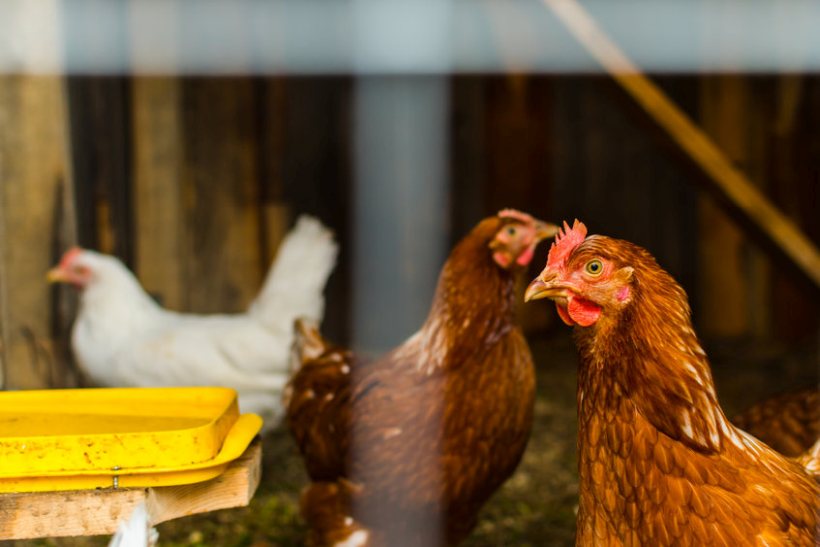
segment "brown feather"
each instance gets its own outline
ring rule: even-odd
[[[753,435],[786,456],[797,457],[808,451],[820,436],[820,391],[815,387],[794,392],[785,393],[758,403],[737,416],[731,421],[737,426]]]
[[[740,545],[749,544],[814,546],[818,536],[818,486],[799,465],[729,423],[718,404],[708,362],[692,329],[688,304],[685,293],[646,251],[628,242],[590,235],[554,271],[548,266],[539,278],[591,288],[577,295],[603,308],[599,319],[592,326],[574,328],[581,359],[578,386],[580,499],[577,545]],[[578,273],[593,259],[603,259],[603,271],[627,271],[628,291],[616,282],[612,294],[630,295],[627,300],[607,299],[606,284],[596,278],[576,285]],[[631,453],[623,450],[623,445],[632,445]]]
[[[534,398],[534,368],[526,341],[514,321],[513,273],[495,263],[490,247],[499,252],[493,236],[517,218],[486,218],[455,247],[443,268],[429,315],[419,332],[385,356],[371,363],[358,362],[350,353],[326,343],[318,357],[306,358],[291,382],[287,422],[303,455],[312,483],[303,498],[303,514],[311,527],[313,544],[329,546],[355,529],[368,530],[367,545],[429,545],[458,543],[473,529],[479,508],[516,468],[530,435]],[[330,503],[313,491],[326,492],[328,488],[317,484],[345,482],[358,488]]]

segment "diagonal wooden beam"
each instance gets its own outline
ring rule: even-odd
[[[795,224],[776,207],[730,161],[716,144],[657,86],[639,68],[610,38],[577,0],[542,0],[582,45],[653,120],[662,129],[685,151],[707,176],[711,185],[778,247],[820,288],[820,252]]]

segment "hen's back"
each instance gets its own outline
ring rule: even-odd
[[[807,452],[820,437],[820,392],[816,387],[787,393],[759,402],[731,420],[735,425],[758,438],[779,452],[790,457],[795,457]]]
[[[291,434],[302,452],[308,473],[313,481],[333,481],[344,475],[344,470],[350,422],[350,396],[353,356],[350,352],[331,344],[322,338],[315,323],[304,320],[296,320],[294,328],[294,338],[291,353],[292,376],[285,389],[283,401]]]

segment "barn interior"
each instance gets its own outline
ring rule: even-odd
[[[349,58],[334,61],[333,48],[344,42],[342,15],[302,14],[287,2],[209,3],[210,23],[203,22],[190,2],[169,2],[160,15],[137,0],[103,8],[97,3],[48,2],[39,7],[12,2],[0,27],[46,20],[44,34],[57,37],[20,53],[0,45],[0,384],[4,390],[90,387],[72,356],[70,337],[79,299],[73,287],[48,285],[44,275],[72,245],[118,256],[155,300],[168,309],[202,314],[243,312],[256,294],[283,238],[300,214],[314,215],[334,231],[341,250],[328,284],[322,334],[369,356],[382,354],[415,332],[427,316],[437,277],[449,251],[480,219],[509,206],[553,222],[583,220],[592,232],[625,239],[646,247],[689,295],[695,328],[709,356],[721,403],[728,417],[772,395],[819,384],[820,378],[820,77],[820,43],[800,28],[762,28],[759,11],[706,9],[681,23],[667,13],[652,32],[638,2],[615,15],[597,2],[564,17],[554,1],[499,4],[422,3],[433,14],[409,10],[403,28],[387,15],[365,20]],[[578,493],[575,398],[577,355],[570,330],[559,320],[551,303],[520,301],[517,314],[534,354],[539,383],[533,434],[520,468],[483,509],[478,526],[464,545],[573,545]],[[307,475],[284,425],[263,438],[263,480],[250,507],[181,519],[158,526],[162,545],[300,545],[305,531],[297,503]],[[107,537],[0,542],[9,545],[107,545]],[[753,37],[799,43],[768,57],[749,45]],[[542,245],[519,284],[520,293],[545,264],[548,245]],[[790,1],[769,15],[782,22],[810,7]],[[453,4],[481,15],[475,38]],[[574,34],[585,13],[595,24],[593,32]],[[309,29],[283,22],[309,16],[317,19]],[[300,58],[299,38],[320,44]],[[363,0],[341,9],[380,11]],[[270,17],[270,38],[259,30],[261,16]]]

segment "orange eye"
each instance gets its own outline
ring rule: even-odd
[[[594,277],[600,276],[603,271],[603,264],[601,260],[597,259],[594,259],[585,264],[585,269],[586,273]]]

